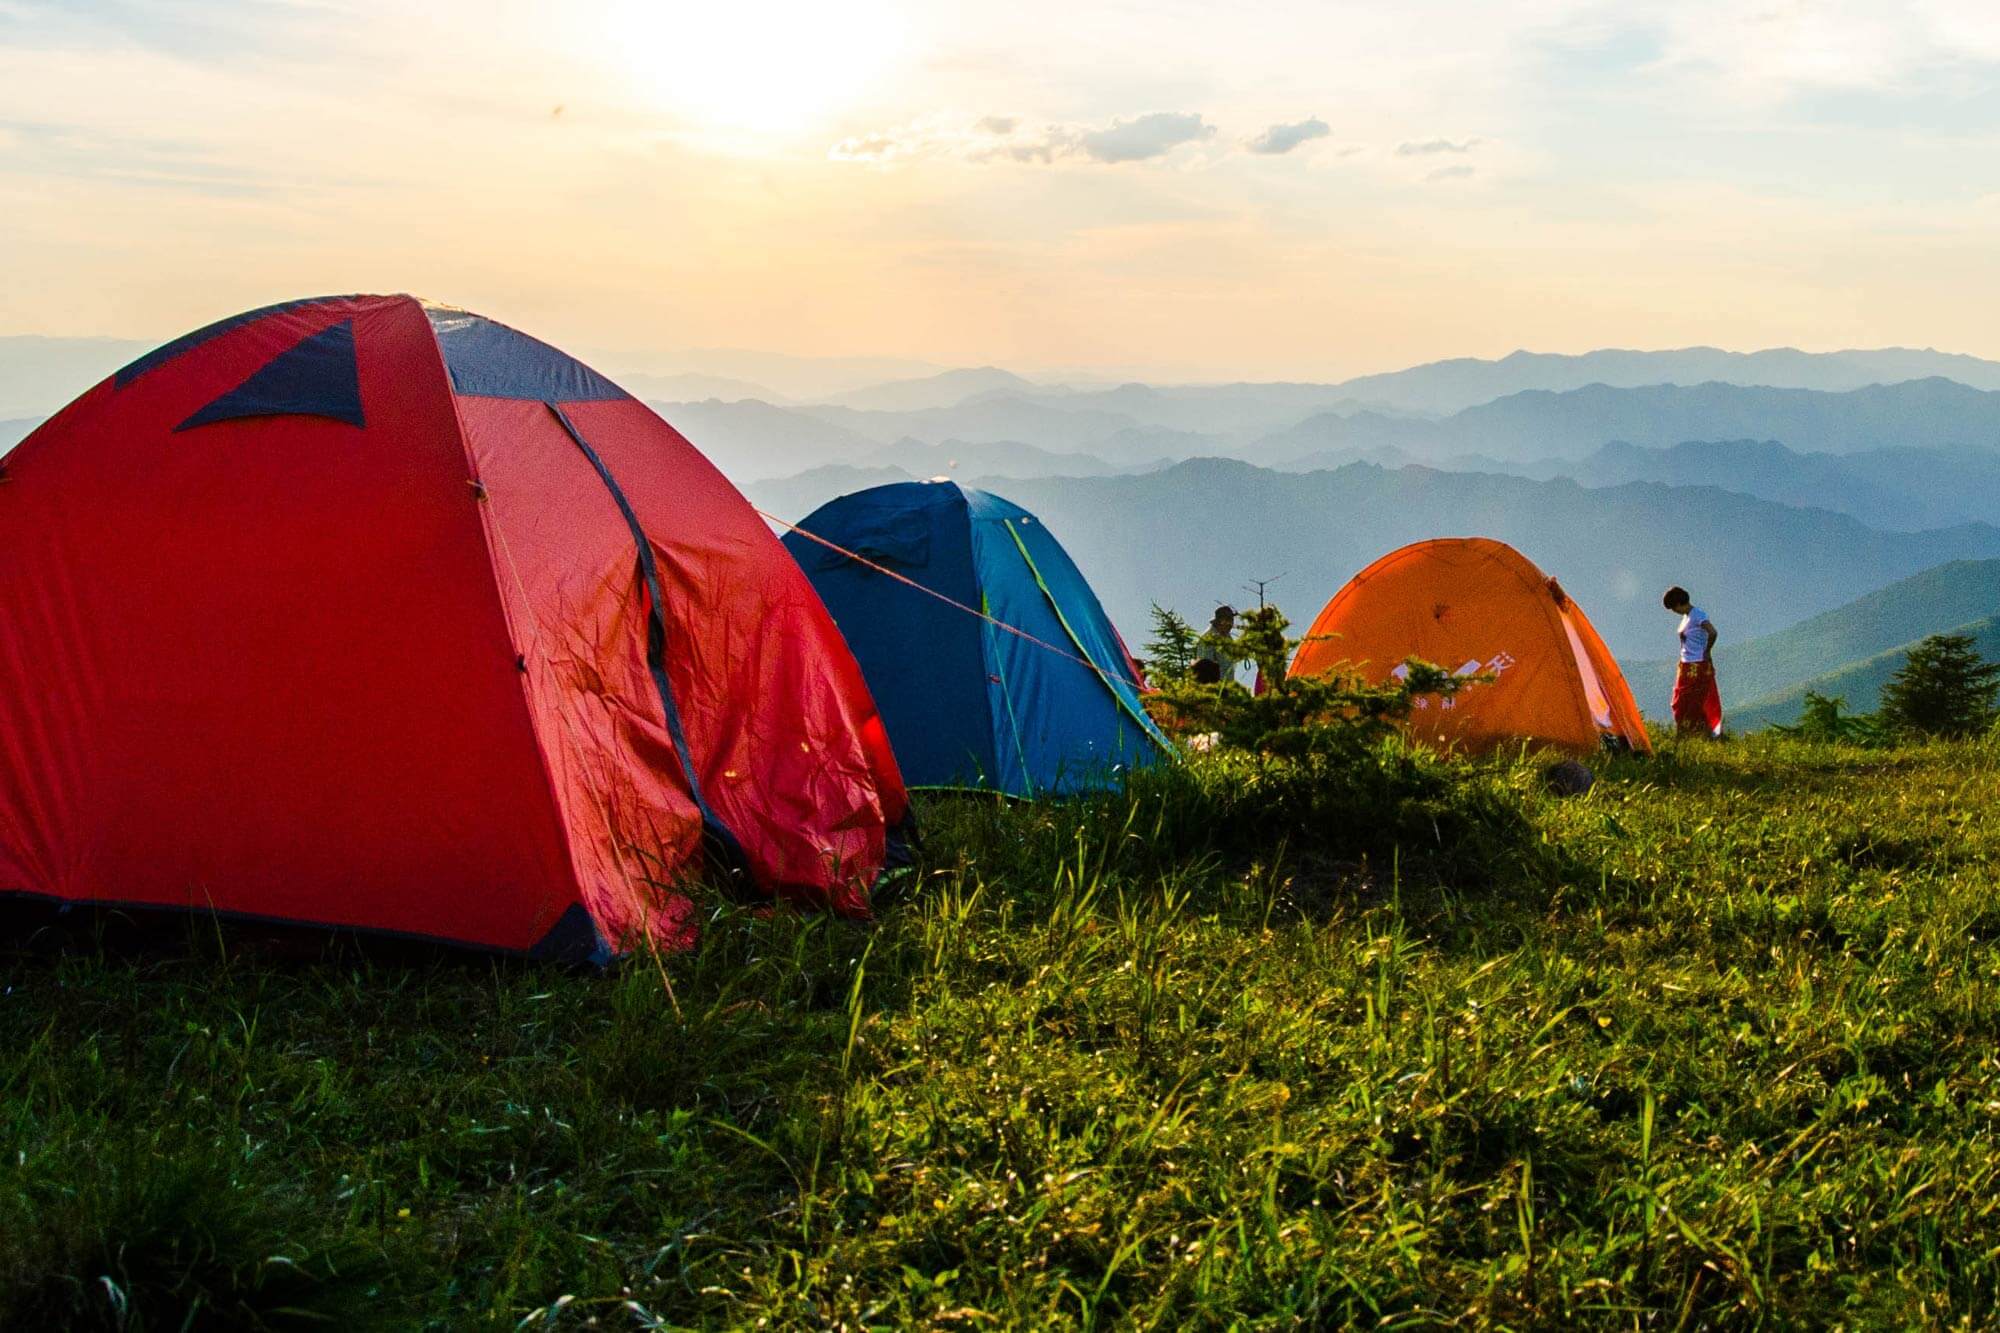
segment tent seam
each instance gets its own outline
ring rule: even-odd
[[[563,814],[563,805],[546,745],[538,726],[526,672],[516,670],[514,676],[522,716],[547,799],[546,808],[561,842],[563,859],[569,871],[574,903],[585,905],[584,876],[576,854],[572,832]],[[518,623],[502,589],[501,574],[494,541],[496,522],[487,503],[475,501],[480,535],[508,647],[519,657],[524,651]],[[434,326],[424,313],[421,301],[405,296],[421,317],[436,356],[435,364],[441,374],[469,482],[483,487],[452,377]],[[600,951],[607,954],[611,944],[599,931]],[[593,917],[593,930],[599,929]]]
[[[991,651],[987,658],[993,679],[999,684],[1001,697],[1005,705],[1010,734],[1014,740],[1016,756],[1021,768],[1023,782],[1032,798],[1035,793],[1036,781],[1029,767],[1009,686],[997,651]],[[997,650],[997,643],[990,625],[981,625],[982,644],[984,648]],[[981,611],[990,617],[990,602],[982,587],[981,594]]]
[[[1084,659],[1092,668],[1120,711],[1138,722],[1144,735],[1165,749],[1167,743],[1153,722],[1139,711],[1134,709],[1112,683],[1109,672],[1093,658],[1070,624],[1061,607],[1011,520],[1002,519],[1001,524],[1005,527],[1062,628]]]
[[[637,558],[652,607],[648,627],[646,662],[658,693],[668,731],[688,785],[689,793],[702,816],[705,831],[723,845],[735,865],[750,877],[753,868],[742,842],[703,795],[701,775],[683,724],[666,667],[666,596],[648,534],[607,464],[555,402],[543,403],[584,455],[617,506],[637,547]],[[658,625],[660,649],[657,662],[652,649],[652,627]]]

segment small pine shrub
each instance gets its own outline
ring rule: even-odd
[[[1155,677],[1156,692],[1147,698],[1148,709],[1162,729],[1203,749],[1213,747],[1297,758],[1313,755],[1356,762],[1408,717],[1420,697],[1447,698],[1491,678],[1455,676],[1433,665],[1411,658],[1398,681],[1372,686],[1351,674],[1336,671],[1298,678],[1286,674],[1293,652],[1304,640],[1286,635],[1290,622],[1276,605],[1267,605],[1243,613],[1241,633],[1219,645],[1235,661],[1255,664],[1258,687],[1249,690],[1231,679],[1201,684],[1187,671],[1163,671]],[[1184,642],[1168,622],[1179,618],[1156,608],[1156,642],[1148,648],[1177,648]]]
[[[1516,801],[1489,775],[1410,745],[1398,732],[1420,696],[1448,697],[1487,678],[1456,676],[1414,659],[1391,684],[1377,686],[1340,672],[1292,679],[1285,671],[1299,640],[1287,636],[1289,621],[1276,605],[1243,611],[1236,636],[1197,635],[1178,615],[1156,606],[1148,666],[1155,689],[1145,700],[1150,714],[1184,748],[1177,760],[1132,773],[1123,789],[1018,809],[1000,821],[959,804],[931,808],[923,817],[933,832],[990,864],[1007,863],[1017,881],[1042,882],[1082,843],[1099,842],[1107,830],[1124,830],[1129,845],[1121,855],[1140,857],[1160,870],[1208,855],[1232,864],[1266,862],[1281,852],[1330,860],[1404,864],[1448,879],[1519,851],[1531,839]],[[1255,691],[1227,678],[1207,684],[1194,679],[1193,664],[1204,647],[1234,663],[1253,662],[1259,674]]]
[[[1879,717],[1885,726],[1895,731],[1924,736],[1964,738],[1986,731],[1995,721],[1996,696],[2000,696],[2000,663],[1988,662],[1979,655],[1974,640],[1968,635],[1932,635],[1910,650],[1903,665],[1882,690]]]
[[[1807,691],[1799,721],[1790,725],[1776,724],[1770,729],[1782,735],[1815,742],[1875,746],[1886,744],[1891,740],[1891,731],[1874,715],[1845,713],[1845,698]]]
[[[1175,611],[1154,604],[1152,608],[1153,638],[1145,644],[1146,657],[1144,665],[1150,679],[1157,685],[1181,684],[1188,681],[1203,638]]]

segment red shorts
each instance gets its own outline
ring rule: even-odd
[[[1677,729],[1684,731],[1704,730],[1711,736],[1721,734],[1723,713],[1713,664],[1708,662],[1679,663],[1672,700],[1672,710]]]

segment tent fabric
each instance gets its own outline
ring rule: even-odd
[[[802,520],[785,540],[847,638],[879,707],[906,780],[917,787],[993,790],[1019,796],[1100,788],[1167,753],[1171,746],[1143,711],[1142,680],[1094,593],[1054,536],[1031,513],[997,496],[944,481],[884,485],[839,498]],[[939,596],[907,586],[872,565],[909,579]]]
[[[261,367],[236,388],[202,407],[175,428],[178,432],[226,420],[258,416],[317,415],[358,427],[365,426],[355,359],[352,321],[343,321],[307,338]]]
[[[861,914],[907,815],[907,797],[865,681],[810,585],[743,497],[666,421],[553,348],[477,316],[394,295],[290,301],[175,341],[85,393],[7,455],[0,493],[0,895],[180,908],[431,938],[508,951],[602,958],[643,941],[686,943],[694,920],[684,883],[720,848],[746,891]],[[347,366],[357,393],[353,418],[326,411]]]
[[[1386,555],[1355,576],[1323,608],[1289,667],[1294,678],[1349,667],[1373,682],[1388,682],[1413,656],[1463,675],[1490,674],[1492,681],[1469,686],[1452,700],[1419,699],[1408,726],[1412,737],[1441,749],[1477,752],[1525,741],[1585,754],[1610,744],[1650,753],[1651,746],[1639,710],[1621,671],[1580,606],[1519,551],[1489,538],[1451,538],[1416,543]]]

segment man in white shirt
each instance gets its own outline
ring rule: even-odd
[[[1199,684],[1217,684],[1232,677],[1238,660],[1231,650],[1236,614],[1232,607],[1223,605],[1216,608],[1207,632],[1202,636],[1192,666],[1192,679]]]
[[[1704,734],[1712,738],[1721,735],[1723,716],[1712,656],[1718,633],[1707,613],[1693,604],[1686,589],[1674,585],[1663,596],[1663,606],[1680,617],[1679,636],[1680,645],[1672,708],[1677,730],[1683,734]]]

